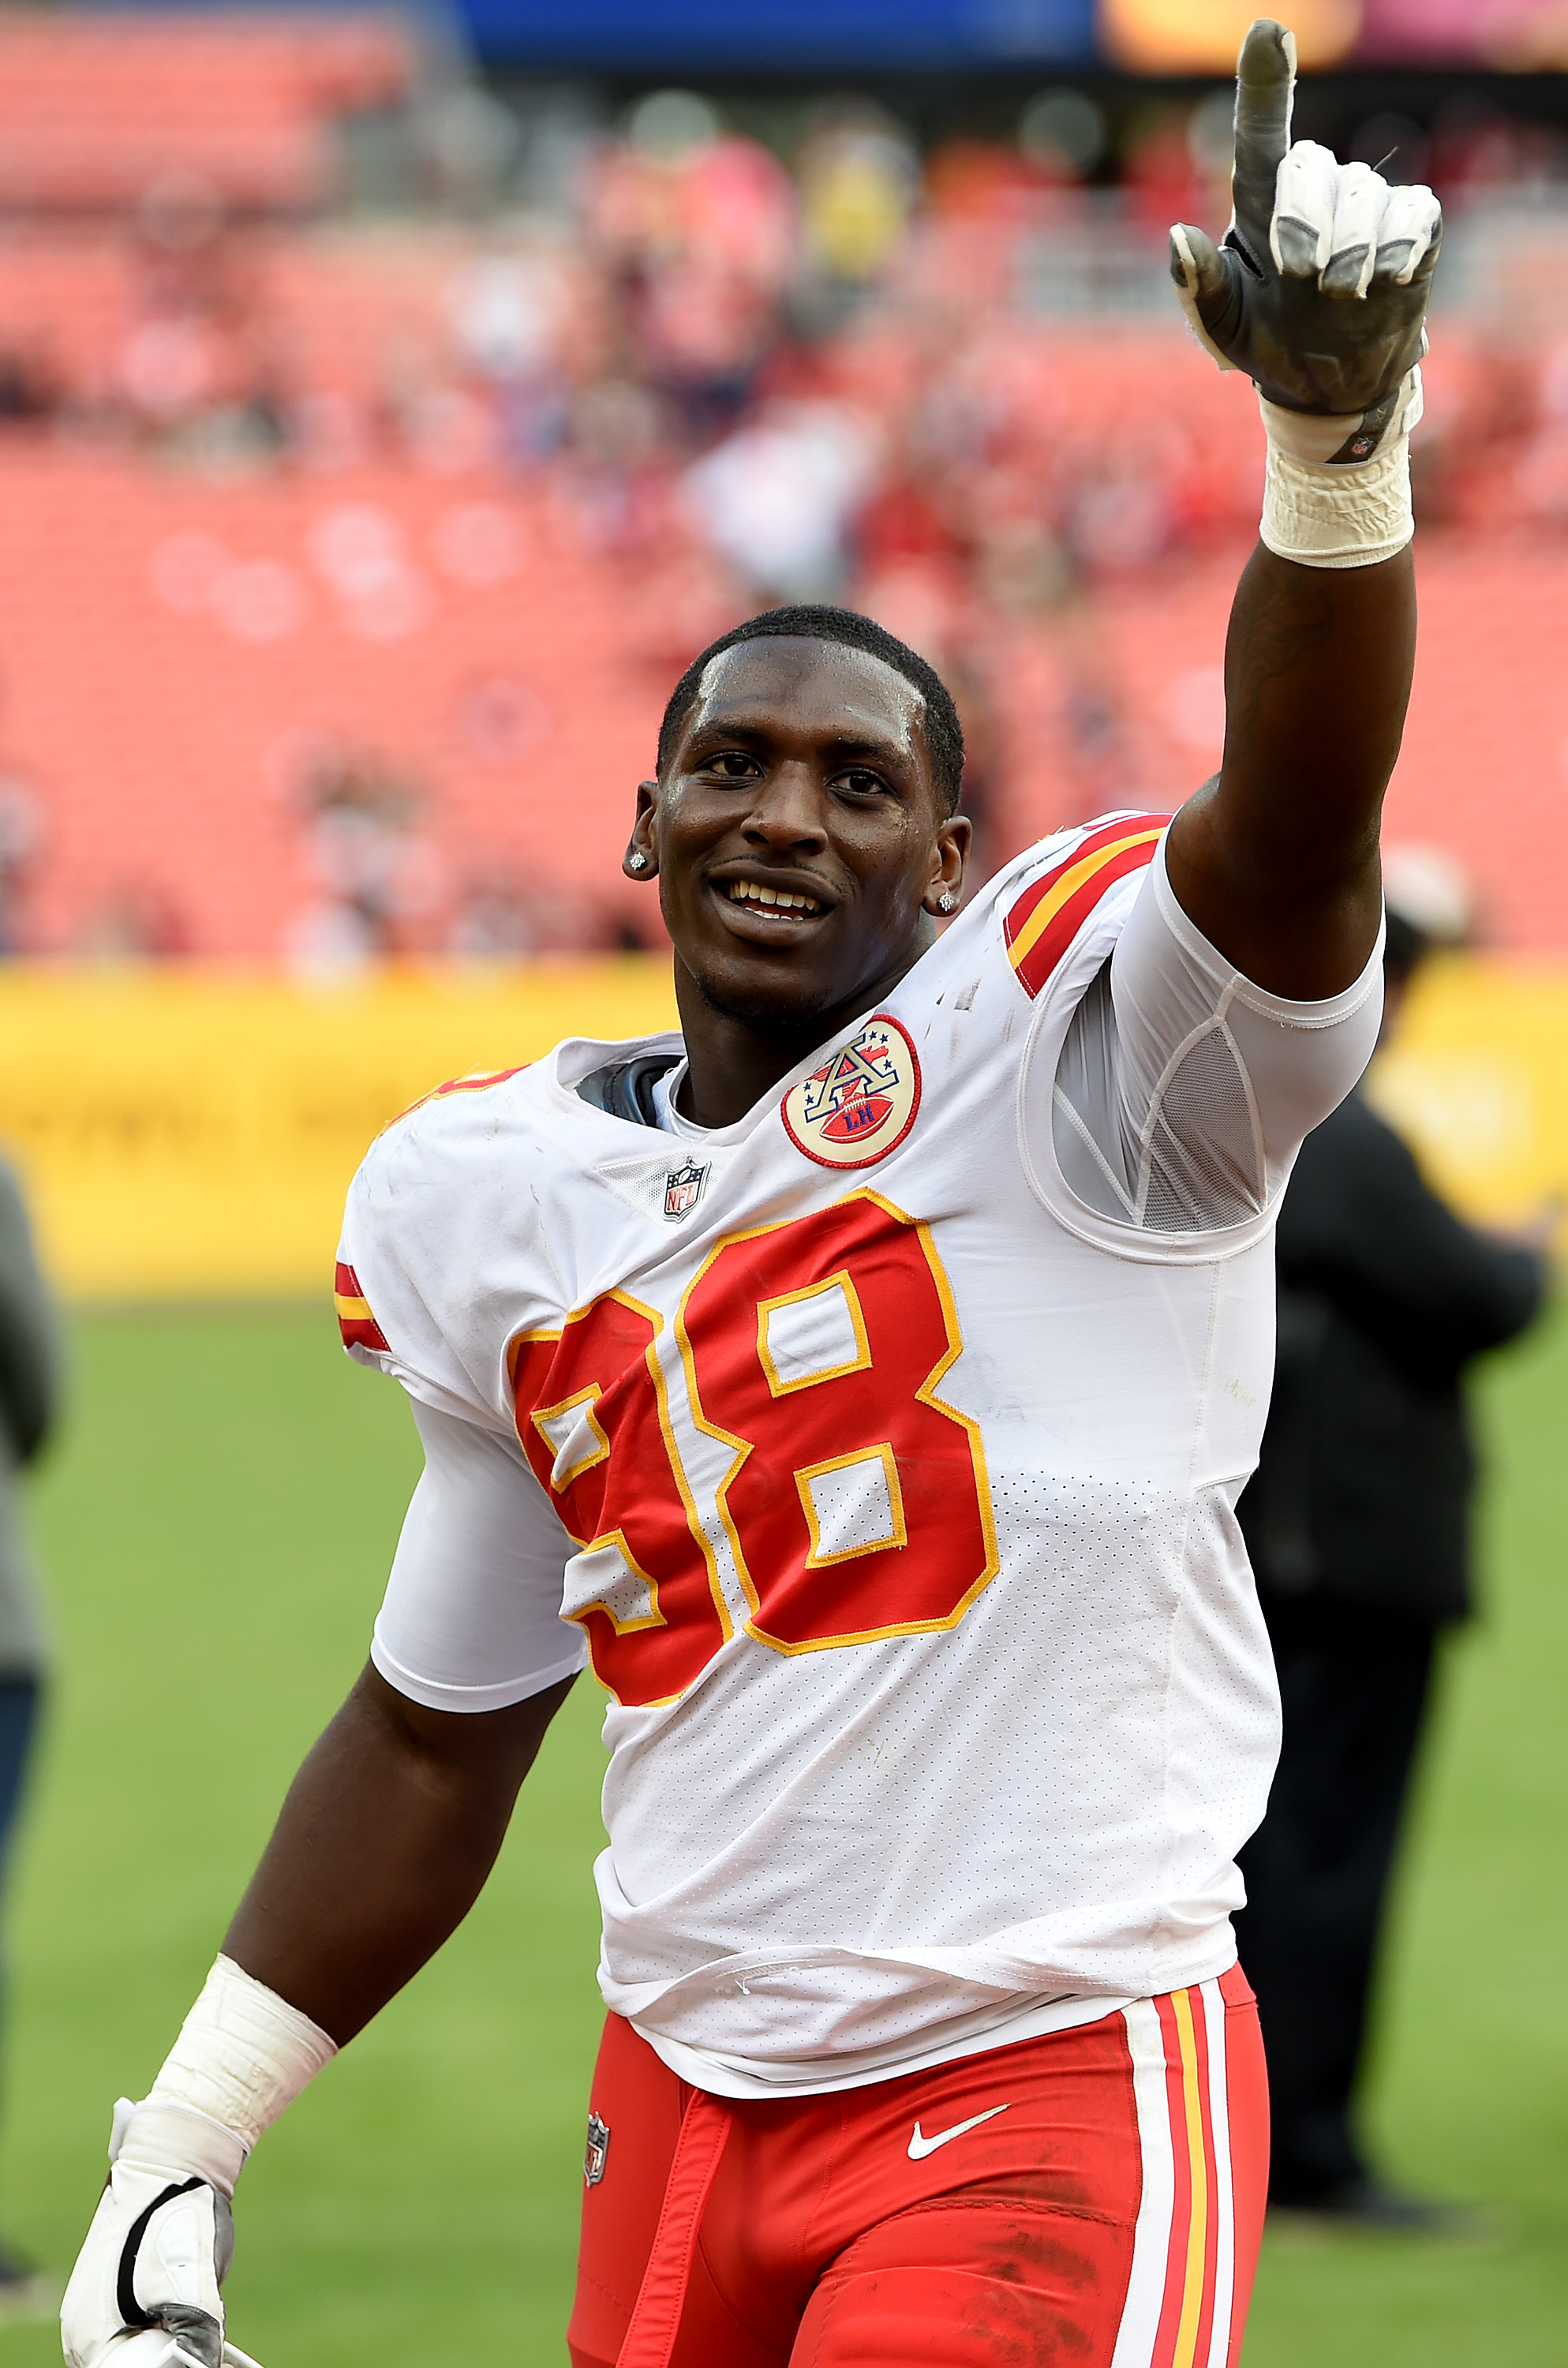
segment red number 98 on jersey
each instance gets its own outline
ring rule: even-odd
[[[673,1700],[691,1683],[732,1632],[716,1541],[726,1538],[751,1634],[785,1654],[836,1647],[953,1626],[998,1567],[989,1490],[978,1426],[937,1395],[961,1346],[950,1292],[926,1228],[869,1190],[810,1216],[728,1237],[712,1250],[684,1295],[674,1323],[690,1408],[674,1408],[659,1353],[663,1317],[623,1292],[609,1292],[571,1316],[560,1333],[521,1335],[509,1352],[518,1433],[531,1465],[581,1550],[578,1565],[593,1589],[597,1560],[607,1584],[579,1608],[598,1679],[623,1703]],[[723,1477],[698,1496],[677,1435],[687,1424],[729,1452]]]

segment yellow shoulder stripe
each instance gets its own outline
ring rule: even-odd
[[[1109,862],[1131,848],[1157,841],[1166,826],[1163,822],[1155,827],[1137,831],[1099,848],[1069,867],[1041,899],[1009,948],[1009,958],[1015,969],[1019,969],[1044,931],[1067,902]]]

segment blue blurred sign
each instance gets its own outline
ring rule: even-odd
[[[1094,0],[458,0],[458,9],[482,58],[517,66],[682,71],[871,69],[891,73],[1018,63],[1084,64],[1094,60]]]

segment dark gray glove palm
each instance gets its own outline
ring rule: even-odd
[[[1293,37],[1272,19],[1256,20],[1244,40],[1238,62],[1232,222],[1219,249],[1201,230],[1183,223],[1171,232],[1171,272],[1199,340],[1222,366],[1246,371],[1267,400],[1292,411],[1365,416],[1392,405],[1402,383],[1426,350],[1424,319],[1441,236],[1441,210],[1429,188],[1390,186],[1363,165],[1339,165],[1329,151],[1312,142],[1289,142],[1296,52]]]

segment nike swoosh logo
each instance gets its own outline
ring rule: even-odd
[[[908,2146],[909,2158],[915,2160],[922,2159],[954,2139],[1009,2109],[1009,2104],[1003,2104],[977,2114],[928,2137],[925,2136],[917,2120]]]

